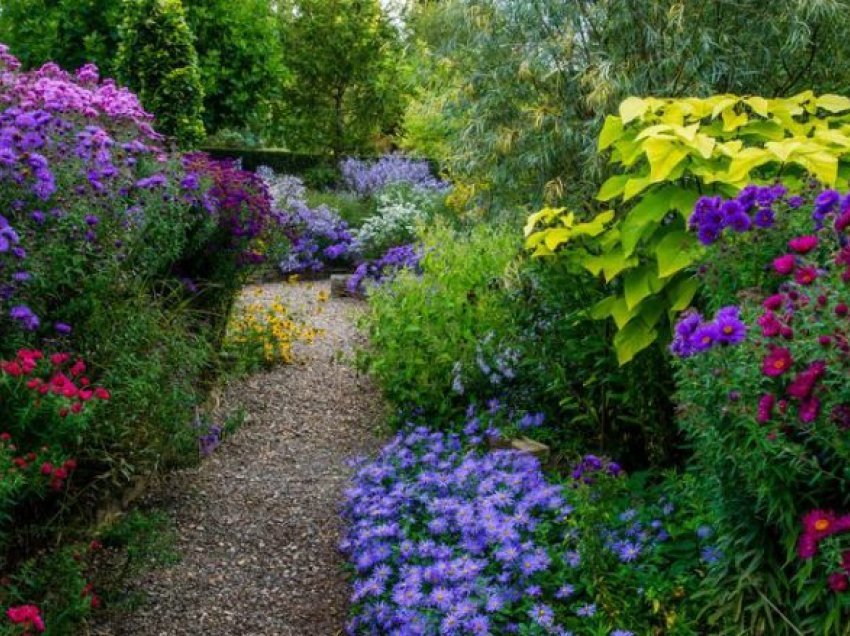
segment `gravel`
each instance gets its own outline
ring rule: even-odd
[[[278,296],[289,309],[325,331],[313,344],[297,345],[298,362],[234,383],[224,389],[219,407],[221,414],[241,408],[248,414],[244,426],[197,469],[171,473],[143,502],[163,508],[175,517],[182,560],[177,566],[148,572],[129,584],[129,590],[143,593],[149,600],[134,612],[95,627],[93,634],[169,636],[196,635],[330,636],[343,633],[349,591],[337,546],[341,529],[339,515],[342,493],[350,476],[349,458],[374,452],[380,443],[374,435],[384,417],[384,408],[376,388],[349,363],[353,347],[361,338],[354,323],[363,304],[352,299],[319,300],[319,293],[329,292],[328,282],[256,285],[246,289],[242,300],[272,302]]]

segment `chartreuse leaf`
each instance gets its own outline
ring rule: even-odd
[[[627,201],[635,197],[652,184],[651,178],[647,175],[642,177],[632,178],[626,182],[623,193],[623,201]]]
[[[736,184],[749,180],[750,172],[757,167],[776,160],[776,156],[772,153],[760,148],[749,147],[743,149],[733,158],[725,175],[725,181]]]
[[[594,275],[598,275],[600,272],[604,274],[606,281],[610,281],[623,271],[636,266],[639,262],[637,258],[625,256],[620,249],[615,249],[599,255],[595,255],[589,256],[582,260],[582,265]]]
[[[675,230],[668,233],[660,240],[655,249],[657,259],[659,276],[665,278],[691,265],[700,251],[693,235],[685,231]]]
[[[768,101],[762,97],[755,96],[745,99],[744,101],[755,113],[762,117],[769,117],[769,108]]]
[[[832,94],[826,94],[819,96],[816,100],[816,106],[830,112],[835,113],[850,110],[850,98],[843,96]]]
[[[637,312],[629,309],[625,300],[622,296],[614,297],[614,301],[611,306],[610,313],[611,317],[613,318],[618,329],[622,329],[635,316]]]
[[[649,107],[648,101],[637,97],[629,97],[620,104],[619,111],[623,126],[634,120],[642,117],[647,111]]]
[[[602,233],[609,222],[613,220],[615,214],[613,210],[608,210],[599,214],[590,221],[576,225],[572,228],[574,236],[596,236]]]
[[[590,309],[589,314],[592,319],[597,320],[608,318],[612,315],[612,309],[619,299],[617,296],[610,296],[603,299],[597,303]]]
[[[651,138],[644,141],[643,147],[650,165],[650,182],[655,183],[663,181],[670,175],[679,163],[688,156],[688,151],[683,148],[671,140],[658,138]]]
[[[568,228],[550,228],[544,232],[544,241],[545,245],[549,250],[554,251],[561,245],[569,241],[572,235],[572,229]]]
[[[647,348],[656,340],[658,335],[657,331],[653,328],[648,327],[640,317],[636,317],[629,322],[625,327],[621,328],[614,337],[614,346],[617,354],[619,365],[624,365],[631,361],[637,353]]]
[[[645,195],[641,201],[630,210],[621,223],[621,240],[624,253],[629,256],[633,253],[637,245],[651,224],[660,222],[670,209],[672,196],[675,190],[674,186],[664,186]]]
[[[606,118],[602,128],[598,142],[598,151],[603,151],[609,147],[623,135],[624,130],[623,121],[620,117],[609,115]]]
[[[666,287],[666,293],[670,309],[677,312],[682,311],[688,307],[693,299],[699,287],[699,283],[697,279],[692,277],[682,276]]]

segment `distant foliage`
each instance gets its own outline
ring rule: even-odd
[[[291,74],[277,112],[276,135],[282,144],[292,150],[302,151],[331,150],[337,158],[346,152],[374,151],[381,146],[383,138],[394,133],[405,105],[405,64],[400,31],[389,20],[379,0],[284,0],[278,10],[286,56],[285,63]]]
[[[164,133],[174,137],[180,145],[191,147],[199,142],[205,135],[202,114],[204,97],[197,56],[181,0],[132,0],[127,4],[121,37],[121,45],[117,64],[120,78],[137,91],[144,107],[157,115],[158,127]]]
[[[408,110],[407,146],[415,152],[434,147],[434,132],[449,131],[445,156],[452,175],[477,186],[477,203],[572,203],[576,208],[586,205],[610,172],[596,154],[595,145],[605,115],[616,111],[617,105],[629,95],[672,97],[728,93],[785,96],[810,88],[817,93],[845,93],[850,87],[850,70],[833,60],[850,57],[850,47],[842,21],[850,10],[847,0],[782,0],[771,5],[768,20],[761,0],[686,2],[667,0],[654,2],[530,0],[522,3],[497,0],[450,0],[437,3],[418,3],[410,21],[425,49],[415,61],[428,78],[414,108]],[[425,144],[417,148],[415,132]]]
[[[283,64],[283,56],[286,46],[280,39],[275,15],[270,0],[183,0],[187,22],[193,34],[204,94],[203,120],[207,131],[242,131],[243,140],[266,132],[269,125],[273,101],[279,99],[286,74]]]

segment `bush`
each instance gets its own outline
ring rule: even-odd
[[[705,570],[718,558],[713,531],[693,479],[684,484],[676,479],[654,487],[638,476],[627,482],[617,464],[590,455],[583,458],[564,485],[547,483],[536,457],[513,451],[481,452],[482,435],[496,432],[484,422],[484,415],[471,412],[462,425],[467,434],[439,432],[428,426],[412,426],[395,436],[375,460],[361,466],[347,495],[346,516],[351,524],[342,544],[354,576],[350,630],[354,634],[386,633],[403,626],[427,635],[451,633],[598,634],[622,636],[653,633],[690,634],[705,633],[693,595],[700,587]]]
[[[183,146],[192,147],[203,139],[205,135],[202,118],[204,96],[197,56],[192,41],[192,34],[187,24],[181,0],[134,0],[126,5],[117,65],[121,79],[138,92],[145,107],[157,115],[161,131],[172,136]]]
[[[376,210],[374,214],[365,219],[355,236],[359,252],[366,258],[373,258],[384,253],[392,247],[411,243],[415,241],[418,228],[432,219],[436,203],[435,198],[426,191],[403,183],[386,186],[374,197]]]
[[[526,230],[530,233],[541,219],[551,223],[550,229],[532,233],[528,242],[537,255],[550,256],[555,249],[578,238],[581,245],[568,253],[596,276],[602,274],[607,282],[620,279],[614,294],[597,305],[595,313],[600,318],[612,317],[618,329],[614,342],[623,364],[657,339],[669,343],[669,325],[664,317],[687,307],[697,287],[690,268],[702,257],[698,242],[685,226],[699,193],[733,194],[752,181],[770,183],[781,174],[788,188],[798,190],[812,177],[830,185],[846,183],[849,155],[843,134],[850,111],[850,99],[835,95],[816,96],[808,91],[787,99],[717,95],[703,99],[626,99],[620,106],[620,116],[609,116],[600,134],[599,149],[612,148],[612,162],[627,170],[610,178],[601,187],[596,199],[606,202],[620,197],[625,205],[643,193],[639,202],[614,217],[611,211],[604,212],[587,225],[594,231],[581,233],[573,226],[572,215],[546,210],[532,217]]]
[[[83,507],[94,506],[106,491],[164,467],[198,460],[198,433],[190,425],[213,374],[230,307],[250,265],[260,258],[256,249],[274,227],[270,196],[257,177],[200,154],[180,156],[167,153],[135,95],[109,81],[101,82],[93,65],[82,68],[74,77],[49,64],[35,72],[19,73],[17,60],[3,47],[0,52],[3,73],[0,154],[6,167],[0,177],[0,319],[0,417],[3,421],[0,460],[4,468],[0,497],[0,566],[8,576],[36,550],[58,542]],[[64,622],[81,617],[71,610],[46,628],[69,634]]]
[[[370,310],[365,322],[372,346],[364,355],[363,362],[372,373],[389,399],[400,407],[416,405],[428,410],[446,412],[458,408],[459,396],[449,397],[453,379],[453,370],[458,361],[469,365],[474,358],[476,344],[487,332],[511,333],[511,308],[504,303],[500,278],[517,253],[519,243],[513,233],[507,229],[478,226],[466,235],[438,224],[425,232],[421,277],[412,271],[402,271],[389,282],[371,290],[369,297]]]
[[[760,209],[743,195],[734,201],[701,199],[693,219],[695,229],[712,244],[725,227],[731,228],[708,253],[718,255],[705,264],[705,277],[720,282],[716,299],[707,286],[708,304],[716,306],[736,295],[735,304],[720,308],[711,319],[692,312],[680,320],[672,349],[682,360],[677,373],[681,422],[693,448],[696,469],[717,486],[712,499],[722,524],[724,551],[729,557],[714,579],[715,593],[707,597],[714,620],[733,618],[737,627],[755,633],[839,633],[848,607],[848,543],[845,533],[850,529],[846,429],[850,425],[846,338],[848,265],[845,230],[850,224],[850,199],[828,190],[806,203],[799,197],[783,197]],[[746,229],[737,217],[754,212],[776,220]],[[734,280],[741,263],[748,264],[740,281]]]

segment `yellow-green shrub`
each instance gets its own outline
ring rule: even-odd
[[[702,257],[702,248],[686,225],[696,199],[703,194],[732,194],[750,183],[768,183],[780,178],[790,189],[802,189],[811,178],[831,186],[846,188],[850,177],[850,98],[807,91],[789,98],[772,99],[721,95],[704,98],[663,99],[630,97],[621,103],[618,116],[607,117],[599,138],[598,151],[611,151],[611,162],[624,170],[605,181],[596,197],[601,202],[619,201],[617,215],[604,211],[589,223],[576,225],[574,216],[564,210],[545,210],[530,217],[526,228],[527,246],[538,256],[550,256],[569,243],[568,254],[594,275],[602,275],[606,282],[616,281],[615,292],[593,308],[594,318],[613,318],[618,328],[614,341],[622,365],[668,332],[673,315],[688,306],[699,287],[688,269]]]

